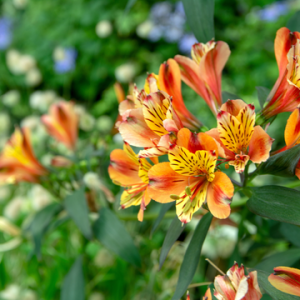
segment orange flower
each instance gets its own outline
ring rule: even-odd
[[[203,300],[212,300],[212,296],[211,293],[210,288],[208,288],[203,298]],[[190,296],[188,291],[187,293],[187,297],[186,300],[190,300]]]
[[[222,71],[230,55],[230,50],[228,46],[225,42],[221,41],[216,42],[212,40],[206,44],[198,43],[194,44],[191,51],[192,59],[184,56],[176,55],[175,58],[180,67],[182,80],[203,98],[215,115],[222,104],[221,79]]]
[[[283,27],[277,31],[274,47],[275,49],[275,55],[279,70],[279,76],[267,99],[267,103],[262,112],[262,116],[264,119],[268,119],[282,112],[293,111],[300,102],[300,67],[299,69],[300,61],[300,32],[292,32],[287,28]]]
[[[139,157],[151,157],[166,154],[171,144],[172,146],[176,139],[176,133],[182,126],[181,121],[172,106],[172,99],[165,92],[159,91],[151,93],[148,96],[143,90],[137,95],[132,97],[132,100],[128,98],[127,102],[123,101],[123,105],[120,109],[123,120],[119,125],[119,131],[125,141],[134,146],[147,148],[139,153]],[[128,107],[131,105],[132,109],[123,109],[124,106]]]
[[[248,161],[250,160],[255,163],[260,163],[268,159],[273,139],[259,126],[255,126],[255,110],[254,106],[250,104],[248,105],[241,100],[230,100],[221,106],[221,110],[218,114],[217,118],[218,124],[218,128],[206,132],[221,144],[225,153],[224,157],[220,151],[220,155],[227,159],[229,165],[233,165],[237,173],[241,173],[243,172]]]
[[[148,188],[148,171],[152,166],[146,159],[142,158],[139,159],[129,145],[125,143],[123,150],[119,149],[112,151],[110,158],[110,165],[108,169],[109,174],[114,183],[123,187],[127,188],[123,193],[121,197],[121,208],[124,209],[133,205],[136,206],[141,206],[138,214],[138,220],[141,221],[143,220],[144,211],[149,203],[151,199],[149,195]]]
[[[169,59],[164,63],[160,65],[159,75],[158,79],[160,88],[172,97],[174,109],[176,110],[184,126],[191,129],[199,129],[202,125],[198,119],[189,112],[185,105],[182,97],[181,88],[181,80],[180,69],[177,63],[174,59]]]
[[[274,274],[271,274],[268,278],[269,282],[277,289],[285,293],[297,296],[300,296],[300,270],[295,268],[285,267],[277,267],[275,268],[274,269]]]
[[[214,139],[204,133],[194,134],[185,128],[178,131],[177,144],[173,149],[169,150],[169,159],[170,163],[167,162],[158,164],[152,167],[149,172],[149,193],[150,197],[158,202],[163,203],[171,202],[176,200],[176,212],[181,222],[186,223],[190,221],[194,212],[198,210],[206,202],[209,209],[214,216],[221,219],[227,218],[230,213],[230,206],[227,200],[232,199],[234,188],[230,180],[227,175],[221,172],[215,172],[216,161],[218,156],[218,147]]]
[[[6,144],[0,156],[0,183],[14,183],[22,181],[34,182],[38,182],[38,178],[43,175],[47,173],[46,169],[40,164],[34,155],[30,142],[30,137],[29,130],[25,128],[20,129],[16,129],[14,133]]]
[[[66,145],[69,149],[74,150],[77,139],[78,125],[78,117],[75,112],[73,103],[69,102],[61,101],[54,104],[50,108],[49,115],[42,115],[41,119],[50,135],[60,142]]]
[[[262,298],[262,296],[257,280],[257,272],[255,271],[249,273],[249,275],[245,275],[244,266],[239,267],[236,262],[228,271],[226,275],[222,276],[220,275],[215,278],[214,285],[216,290],[213,295],[219,300],[234,300],[238,299],[249,300],[258,300]]]

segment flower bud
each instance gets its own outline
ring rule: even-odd
[[[111,22],[107,20],[102,20],[104,21],[100,21],[96,26],[96,34],[101,38],[105,38],[112,34],[113,28]]]

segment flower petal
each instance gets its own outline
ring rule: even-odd
[[[216,290],[214,293],[214,296],[219,300],[235,300],[235,291],[227,275],[223,276],[220,275],[216,276],[214,282],[214,286]]]
[[[272,145],[273,139],[263,130],[261,126],[256,126],[255,125],[254,130],[249,146],[249,150],[248,155],[250,156],[250,160],[255,163],[260,163],[265,161],[269,158],[270,154],[269,155]]]
[[[235,100],[231,100],[227,99],[229,100],[223,104],[220,109],[223,111],[225,111],[236,117],[239,113],[241,109],[242,109],[247,105],[244,101],[239,99]]]
[[[299,143],[300,141],[300,107],[296,108],[298,109],[295,109],[288,119],[284,134],[286,145],[289,147],[291,147]]]
[[[233,197],[234,189],[233,185],[229,178],[225,173],[221,172],[215,172],[215,176],[214,181],[210,183],[208,187],[207,200],[208,207],[211,212],[216,218],[223,219],[227,218],[230,214],[230,205],[227,201]]]

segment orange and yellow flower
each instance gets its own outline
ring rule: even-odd
[[[75,112],[73,103],[64,101],[60,101],[60,102],[53,104],[50,108],[48,115],[42,115],[41,119],[47,130],[50,135],[70,149],[74,150],[76,144],[78,131],[78,117]]]
[[[222,71],[230,55],[230,50],[228,46],[225,42],[212,40],[205,44],[199,43],[194,44],[191,51],[192,59],[180,55],[176,55],[175,58],[180,67],[182,80],[203,98],[215,115],[222,104],[221,81]]]
[[[282,267],[278,267],[274,268],[274,274],[271,274],[268,278],[269,282],[277,289],[283,292],[291,295],[300,296],[300,270],[295,268],[285,267],[280,266]]]
[[[0,156],[0,183],[4,184],[7,183],[16,183],[21,181],[34,182],[39,182],[39,177],[47,173],[46,169],[39,163],[34,154],[30,142],[30,134],[28,129],[23,128],[21,129],[16,129],[10,139],[6,144]]]
[[[273,140],[262,128],[261,126],[255,126],[255,109],[253,105],[244,103],[242,100],[230,100],[223,104],[220,111],[217,116],[218,127],[207,132],[211,136],[223,147],[225,154],[224,156],[230,165],[234,166],[237,173],[241,173],[244,171],[245,167],[249,160],[258,164],[268,159]],[[221,151],[220,154],[222,156]]]
[[[171,202],[176,200],[176,212],[181,222],[186,223],[190,221],[193,215],[203,204],[207,203],[209,209],[214,216],[221,219],[227,218],[230,213],[230,207],[228,200],[233,197],[234,188],[230,180],[227,175],[221,172],[215,172],[215,168],[218,155],[218,146],[214,139],[204,133],[191,133],[188,129],[184,128],[179,131],[177,137],[177,146],[170,149],[168,154],[170,162],[160,163],[152,167],[149,172],[149,193],[150,197],[158,202],[163,203]]]
[[[275,84],[267,98],[267,103],[262,112],[262,116],[264,119],[268,119],[282,112],[293,111],[300,103],[300,32],[292,32],[287,28],[283,27],[277,31],[274,47],[275,49],[275,55],[279,70],[279,76]]]
[[[200,121],[187,109],[185,105],[182,97],[181,86],[181,76],[180,69],[177,63],[174,59],[168,59],[166,63],[161,64],[159,71],[158,81],[158,85],[161,90],[165,92],[172,97],[173,102],[173,106],[181,120],[184,126],[192,130],[199,129],[202,125]]]
[[[129,145],[125,143],[123,150],[119,149],[112,151],[110,158],[110,165],[108,170],[110,177],[113,181],[116,184],[126,188],[121,197],[121,208],[124,209],[133,205],[136,206],[141,206],[138,214],[138,220],[141,221],[143,220],[144,211],[149,203],[151,199],[149,195],[148,188],[149,179],[148,178],[148,172],[152,165],[144,158],[139,158],[137,156]],[[152,160],[156,162],[156,158]]]
[[[249,300],[258,300],[262,298],[262,295],[258,284],[256,271],[250,272],[249,275],[245,275],[244,266],[239,267],[236,262],[227,272],[227,274],[223,276],[220,275],[215,278],[214,285],[215,289],[214,296],[219,300],[234,300],[238,299]]]

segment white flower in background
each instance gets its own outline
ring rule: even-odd
[[[154,26],[153,22],[151,20],[147,20],[137,26],[136,32],[139,37],[143,38],[147,38],[149,35]]]
[[[30,191],[29,193],[29,197],[31,200],[33,209],[36,211],[40,210],[51,203],[52,202],[52,198],[48,191],[43,188],[42,186],[38,185],[34,185]]]
[[[4,185],[0,186],[0,203],[1,203],[7,199],[10,195],[11,191],[8,185]]]
[[[57,101],[57,97],[54,91],[50,90],[46,91],[36,91],[30,95],[30,100],[29,98],[30,104],[30,106],[34,109],[36,109],[42,112],[46,112],[50,106],[52,104]]]
[[[25,300],[36,300],[38,299],[36,293],[34,291],[30,290],[26,290],[22,295],[22,298],[20,299]]]
[[[8,50],[6,54],[6,62],[8,67],[12,73],[17,74],[21,74],[21,72],[19,68],[19,62],[21,57],[21,53],[19,51],[12,49],[10,50]]]
[[[104,295],[98,292],[94,292],[89,296],[88,300],[105,300],[105,299]]]
[[[12,107],[19,103],[20,99],[21,96],[19,91],[17,90],[11,90],[1,96],[2,102],[2,103],[8,107]]]
[[[85,174],[83,178],[83,181],[86,186],[92,190],[100,190],[100,187],[103,185],[100,179],[100,178],[97,173],[91,172],[89,172]]]
[[[34,131],[42,124],[40,118],[40,117],[33,115],[29,116],[28,116],[21,121],[21,127],[25,127],[29,129],[31,130],[29,131]]]
[[[6,289],[1,292],[0,293],[0,297],[4,300],[20,300],[21,298],[20,299],[21,290],[19,286],[15,284],[10,284]]]
[[[86,115],[86,110],[84,106],[77,104],[74,105],[74,110],[76,114],[77,114],[79,118],[83,116],[85,113]]]
[[[65,51],[63,47],[56,47],[53,52],[53,58],[55,61],[59,60],[63,60],[65,57]]]
[[[42,75],[39,69],[35,68],[30,70],[26,73],[26,78],[25,78],[27,85],[32,87],[35,86],[36,86],[41,83],[42,79]]]
[[[95,124],[95,118],[91,115],[87,113],[86,113],[82,115],[79,120],[79,128],[85,131],[90,131],[94,128]]]
[[[98,267],[100,268],[109,267],[113,265],[115,261],[115,258],[107,249],[103,248],[97,254],[94,259],[94,264]]]
[[[23,9],[27,6],[28,2],[28,0],[13,0],[13,5],[18,9]]]
[[[1,112],[0,115],[0,135],[6,134],[8,131],[10,127],[11,123],[10,118],[8,114],[4,112]]]
[[[102,20],[104,21],[100,21],[96,26],[96,34],[101,38],[105,38],[112,34],[113,28],[111,22],[107,20]]]
[[[19,66],[18,64],[19,69],[22,74],[29,72],[31,70],[36,68],[36,60],[32,56],[25,54],[26,55],[21,55],[18,62]]]
[[[21,197],[15,197],[5,206],[4,211],[4,216],[13,221],[17,219],[21,213],[24,202],[24,199]]]
[[[114,125],[112,120],[109,116],[105,115],[102,116],[97,119],[96,126],[96,128],[101,132],[106,133],[110,132],[113,126]]]
[[[42,156],[41,161],[42,165],[46,166],[47,167],[51,166],[51,163],[54,156],[51,154],[44,154],[46,155]]]
[[[114,143],[117,144],[122,145],[124,142],[122,137],[120,133],[118,133],[114,135],[113,138]]]
[[[136,73],[136,71],[135,66],[131,63],[128,63],[118,66],[115,71],[115,76],[117,80],[118,81],[124,83],[128,83],[132,81]]]

